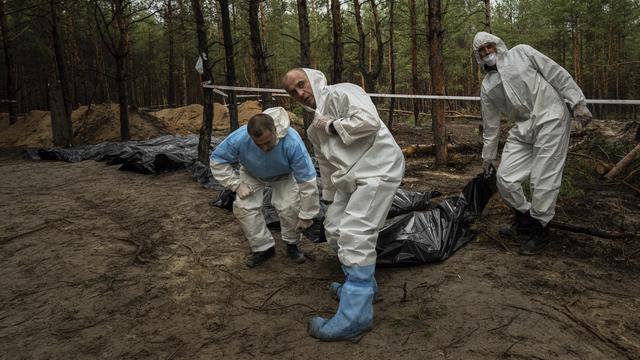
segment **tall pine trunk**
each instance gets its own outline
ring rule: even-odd
[[[176,66],[175,59],[174,23],[173,15],[174,15],[172,0],[167,0],[166,5],[165,22],[167,27],[168,45],[168,82],[168,91],[167,95],[168,105],[173,108],[176,104],[176,94],[175,71]]]
[[[484,26],[484,31],[490,33],[492,33],[491,22],[491,7],[490,0],[483,0],[484,2],[484,13],[485,17]]]
[[[310,67],[311,61],[310,46],[309,23],[307,13],[307,7],[306,0],[297,0],[298,20],[300,39],[300,67]],[[304,129],[308,128],[313,120],[314,116],[314,112],[303,110],[303,117]]]
[[[443,46],[444,29],[442,23],[441,0],[428,0],[428,20],[429,18],[428,35],[430,48],[429,55],[429,62],[432,86],[432,90],[435,95],[445,95],[445,76],[442,44]],[[432,121],[432,128],[434,139],[436,160],[436,164],[440,166],[445,165],[447,161],[446,132],[445,115],[445,100],[434,100],[431,107]]]
[[[51,15],[52,39],[57,71],[57,78],[59,82],[59,87],[54,84],[51,92],[52,94],[50,103],[55,106],[51,110],[52,122],[53,141],[55,145],[66,147],[72,145],[72,134],[71,115],[72,109],[70,95],[70,90],[65,65],[63,48],[58,27],[59,22],[57,6],[59,5],[57,0],[49,0]]]
[[[6,69],[6,80],[7,98],[9,114],[9,121],[11,125],[17,122],[18,107],[17,100],[18,89],[17,82],[17,73],[12,40],[8,28],[6,11],[4,5],[4,0],[0,0],[0,29],[2,34]]]
[[[389,14],[390,18],[389,23],[389,61],[390,83],[391,94],[396,94],[395,64],[394,33],[394,14],[395,0],[390,0],[390,5]],[[388,125],[389,130],[391,131],[393,126],[395,106],[395,96],[390,98]]]
[[[266,52],[264,50],[261,37],[261,27],[259,19],[259,12],[260,0],[249,0],[249,18],[250,36],[252,51],[252,56],[254,60],[255,68],[255,73],[258,80],[259,87],[264,88],[271,88],[271,77],[268,65]],[[264,109],[272,107],[271,93],[261,92],[262,108]]]
[[[128,84],[127,59],[129,49],[128,16],[126,10],[127,5],[131,5],[122,0],[117,0],[116,13],[115,18],[119,34],[118,44],[116,54],[116,80],[118,88],[118,93],[120,121],[121,138],[124,142],[130,140],[129,122],[128,115],[128,93],[127,88]]]
[[[221,10],[222,24],[225,52],[225,78],[227,86],[236,86],[234,57],[233,50],[233,42],[231,28],[231,23],[229,13],[229,0],[219,0],[220,10]],[[239,126],[237,105],[237,101],[235,91],[228,91],[229,99],[230,127],[231,131],[236,130]]]
[[[412,94],[417,96],[419,87],[419,81],[417,63],[417,12],[415,0],[410,0],[409,3],[410,30],[411,50],[411,54]],[[414,122],[415,127],[419,126],[419,99],[412,99],[413,106]]]
[[[213,123],[213,88],[203,88],[203,122],[200,129],[198,149],[198,159],[203,165],[208,166],[210,149],[212,127]],[[213,84],[213,78],[209,64],[208,55],[208,46],[207,35],[203,13],[201,0],[191,0],[195,19],[199,53],[202,58],[203,71],[202,78],[202,83],[209,84]]]
[[[340,6],[340,0],[331,0],[332,28],[333,33],[332,50],[333,50],[332,57],[333,61],[332,76],[331,80],[333,84],[342,82],[343,64],[343,56],[342,33],[342,26]]]

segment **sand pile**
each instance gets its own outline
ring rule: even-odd
[[[202,118],[203,106],[199,104],[193,104],[178,108],[165,109],[155,112],[150,113],[158,118],[166,127],[168,131],[174,134],[183,135],[198,133],[202,123]],[[226,106],[219,103],[214,103],[214,123],[213,128],[216,130],[224,130],[229,128],[229,114]]]
[[[132,109],[129,113],[130,134],[133,140],[141,140],[160,136],[168,133],[182,135],[197,133],[201,127],[203,107],[197,103],[187,106],[147,113]],[[86,144],[94,144],[106,141],[120,141],[119,105],[115,104],[97,104],[90,107],[83,106],[75,110],[72,115],[73,141],[75,145]],[[8,126],[8,113],[0,113],[0,147],[52,147],[51,117],[48,111],[33,110],[18,120],[16,124]],[[229,130],[229,113],[226,105],[214,103],[214,130],[222,131]],[[256,101],[247,101],[239,105],[238,110],[239,124],[243,125],[247,123],[250,117],[261,112],[261,105]],[[294,113],[288,112],[292,123],[301,124],[302,120],[297,118]]]
[[[99,104],[91,107],[83,106],[74,111],[72,115],[73,139],[73,144],[93,144],[108,141],[120,141],[119,105],[115,104]],[[33,110],[16,123],[0,131],[0,147],[53,147],[50,112],[46,111]],[[131,110],[129,114],[130,134],[132,139],[139,140],[160,136],[167,133],[162,124],[153,117],[146,114],[140,115],[136,110]]]
[[[198,132],[201,126],[202,120],[202,113],[203,107],[197,103],[183,107],[171,109],[166,109],[151,113],[161,121],[171,133],[184,135]],[[219,103],[214,103],[214,120],[213,129],[220,131],[229,130],[230,126],[230,116],[227,106]],[[238,116],[240,126],[245,125],[252,116],[261,112],[261,105],[256,101],[245,101],[238,106]],[[290,120],[297,124],[302,124],[302,119],[298,120],[294,113],[289,112]]]

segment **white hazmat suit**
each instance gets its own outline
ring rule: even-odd
[[[345,83],[327,86],[325,76],[319,70],[303,69],[308,81],[301,79],[298,72],[286,82],[285,88],[308,104],[307,84],[310,86],[315,105],[314,121],[307,130],[307,135],[314,148],[321,172],[324,200],[334,200],[327,211],[324,224],[328,242],[337,250],[345,277],[344,284],[335,283],[331,285],[332,291],[339,297],[340,301],[336,314],[329,319],[318,317],[310,319],[308,329],[309,335],[325,341],[348,340],[355,341],[373,327],[373,298],[378,288],[375,280],[376,246],[379,228],[383,225],[404,172],[404,157],[393,137],[380,118],[372,101],[362,88],[352,84]],[[297,81],[302,86],[302,90],[292,87],[291,82]]]
[[[585,97],[569,73],[557,63],[528,45],[519,45],[509,50],[501,39],[489,33],[480,32],[474,37],[473,48],[477,61],[481,66],[486,65],[479,55],[479,47],[492,42],[497,50],[496,71],[483,68],[488,71],[481,85],[481,100],[484,144],[482,152],[483,161],[492,161],[496,159],[499,138],[501,113],[515,121],[507,139],[497,173],[497,183],[500,194],[508,204],[520,213],[530,211],[531,217],[538,220],[543,227],[554,217],[556,200],[559,192],[568,148],[571,125],[571,117],[565,101],[573,108],[586,105]],[[520,184],[528,178],[531,180],[532,202],[527,201]]]
[[[315,122],[320,118],[330,118],[337,134],[331,136],[325,131],[312,126],[307,129],[307,135],[314,148],[315,154],[319,164],[323,188],[323,198],[334,202],[327,211],[324,225],[328,242],[337,249],[340,262],[346,266],[363,266],[374,265],[376,260],[376,245],[379,229],[384,222],[404,173],[404,157],[399,147],[377,113],[375,106],[363,89],[353,84],[345,83],[328,86],[323,72],[311,69],[304,69],[312,88],[316,103]]]
[[[233,211],[240,224],[253,252],[262,252],[274,246],[274,240],[267,228],[262,210],[263,206],[263,193],[266,186],[270,186],[272,190],[271,202],[277,212],[280,220],[282,240],[288,244],[296,244],[302,234],[295,228],[300,219],[311,219],[319,212],[319,203],[315,169],[299,135],[289,126],[290,122],[287,112],[281,107],[266,109],[263,113],[271,116],[274,121],[278,143],[270,152],[264,152],[256,146],[244,126],[237,130],[215,149],[211,157],[210,164],[213,175],[224,187],[235,191],[242,183],[250,189],[250,193],[244,198],[236,197],[233,206]],[[240,170],[237,174],[232,166],[235,161],[240,163]]]

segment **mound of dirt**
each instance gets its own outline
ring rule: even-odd
[[[166,109],[150,113],[139,112],[135,110],[130,110],[129,115],[130,132],[132,140],[143,140],[163,135],[168,133],[182,135],[197,133],[201,127],[203,106],[199,104],[194,104],[174,109]],[[94,144],[107,141],[120,141],[119,105],[111,103],[88,106],[83,106],[75,110],[72,115],[73,139],[73,144]],[[16,124],[9,126],[8,113],[0,113],[0,147],[53,147],[50,111],[33,110],[18,120]],[[229,112],[227,106],[219,103],[214,103],[214,130],[222,131],[229,130]],[[263,111],[258,101],[247,101],[239,105],[238,110],[239,123],[244,126],[253,115]],[[295,124],[301,124],[302,120],[297,118],[295,114],[289,112],[291,122]]]
[[[169,109],[165,109],[151,113],[161,121],[169,132],[179,135],[185,135],[199,132],[202,122],[202,116],[203,106],[199,104],[193,104],[184,107]],[[229,111],[227,106],[219,103],[214,103],[214,120],[213,129],[220,131],[229,130],[230,126],[230,118]],[[251,117],[263,111],[258,101],[245,101],[238,106],[238,116],[240,126],[246,124]],[[292,123],[298,124],[302,124],[302,119],[299,120],[293,112],[288,112]]]
[[[198,133],[202,123],[203,106],[199,104],[193,104],[182,107],[166,109],[151,113],[159,119],[166,127],[169,132],[179,135],[185,135]],[[214,129],[219,130],[229,129],[229,114],[225,105],[214,103]]]
[[[73,139],[73,144],[93,144],[108,141],[120,141],[119,105],[115,104],[98,104],[100,105],[83,106],[74,111],[72,115]],[[6,128],[0,132],[0,147],[53,147],[50,112],[46,111],[33,110],[16,123]],[[153,117],[148,115],[141,116],[136,110],[130,110],[129,115],[130,134],[132,139],[139,140],[157,137],[167,133],[164,125]]]

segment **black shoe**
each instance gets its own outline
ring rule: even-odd
[[[275,255],[275,247],[272,247],[264,251],[252,252],[249,256],[246,261],[246,266],[250,268],[256,267]]]
[[[520,255],[527,255],[527,256],[540,254],[546,247],[549,243],[548,231],[548,227],[544,226],[537,220],[533,219],[533,224],[529,237],[521,246],[519,252]]]
[[[513,210],[515,215],[513,221],[511,225],[507,227],[500,228],[498,232],[501,237],[506,238],[515,238],[517,240],[518,235],[525,235],[530,233],[533,223],[535,220],[530,216],[530,212],[522,213],[514,209]],[[519,246],[522,241],[517,241],[517,243]]]
[[[299,250],[296,244],[287,244],[287,253],[290,259],[292,260],[296,263],[300,264],[305,262],[305,256],[303,252],[299,251]]]

